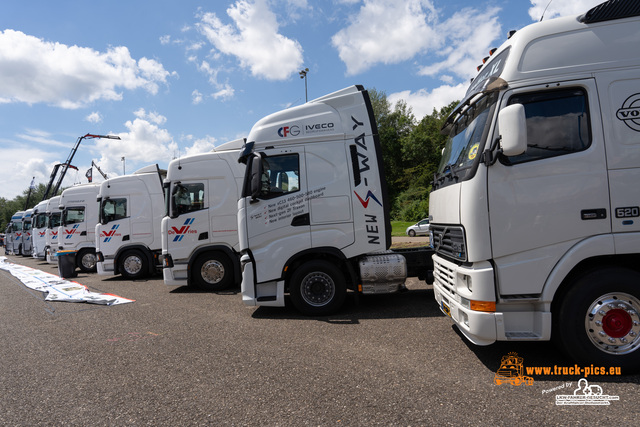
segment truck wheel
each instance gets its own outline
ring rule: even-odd
[[[140,250],[132,249],[124,252],[118,259],[118,269],[123,278],[130,280],[135,280],[146,276],[148,269],[148,261],[144,254]]]
[[[77,267],[82,271],[86,273],[92,272],[96,272],[96,261],[97,263],[95,252],[93,249],[81,249],[77,254],[76,263]]]
[[[332,264],[323,260],[316,260],[304,264],[297,268],[291,277],[289,289],[292,302],[297,309],[304,315],[326,315],[334,312],[342,306],[346,296],[346,286],[344,277],[340,270]]]
[[[598,366],[619,366],[625,374],[640,369],[640,273],[629,269],[608,267],[587,274],[578,279],[565,296],[555,317],[553,337],[556,343],[568,356],[585,364],[594,364]]]
[[[206,291],[218,291],[230,287],[233,282],[233,267],[231,262],[227,256],[220,252],[209,252],[199,256],[192,265],[192,282],[196,288]]]

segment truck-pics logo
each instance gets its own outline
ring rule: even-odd
[[[300,133],[300,129],[298,126],[294,125],[295,126],[285,126],[278,129],[278,135],[283,138],[290,136],[298,136]]]
[[[616,115],[617,118],[622,121],[631,129],[637,132],[640,132],[640,93],[632,95],[625,100],[621,108],[617,110]]]
[[[65,228],[64,230],[66,234],[65,240],[66,239],[71,239],[72,237],[76,232],[79,226],[79,224],[77,224],[73,226],[72,229],[67,229]]]
[[[526,385],[529,386],[533,384],[534,380],[532,377],[526,376],[524,374],[523,358],[518,356],[517,353],[512,352],[507,355],[502,357],[500,366],[494,377],[494,382],[496,385],[500,385],[504,383],[508,383],[514,386]]]
[[[117,229],[119,228],[119,224],[117,224],[112,226],[111,230],[107,231],[102,231],[102,236],[100,237],[104,237],[103,243],[107,243],[105,242],[110,242],[113,236],[114,237],[121,236],[121,233],[116,233]]]
[[[199,232],[196,230],[190,229],[190,225],[191,226],[196,218],[187,218],[182,227],[178,228],[173,226],[171,228],[167,233],[171,235],[174,234],[176,235],[173,240],[175,242],[181,241],[186,234],[196,234]]]

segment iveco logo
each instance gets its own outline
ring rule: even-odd
[[[278,129],[278,135],[283,138],[290,136],[297,136],[301,133],[299,127],[294,125],[295,126],[285,126]]]
[[[640,93],[632,95],[625,100],[622,107],[616,113],[616,117],[621,120],[631,129],[637,132],[640,132]]]

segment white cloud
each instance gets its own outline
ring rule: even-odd
[[[247,0],[240,0],[227,9],[227,15],[232,19],[233,24],[224,24],[215,13],[206,13],[202,15],[200,22],[196,24],[198,29],[220,53],[236,57],[242,68],[249,69],[252,75],[270,80],[285,80],[298,70],[303,63],[302,48],[299,43],[280,34],[277,16],[270,10],[266,0],[256,0],[252,2]]]
[[[153,94],[157,93],[159,84],[165,84],[170,73],[158,62],[152,59],[142,58],[138,61],[132,58],[128,49],[122,46],[110,48],[105,52],[100,52],[87,48],[46,41],[8,28],[0,33],[0,80],[0,103],[18,102],[30,104],[43,103],[69,109],[75,109],[88,105],[97,100],[122,100],[122,89],[132,90],[142,88]]]
[[[474,77],[477,73],[476,67],[480,64],[483,56],[487,56],[494,40],[498,39],[503,34],[498,18],[499,8],[491,8],[482,12],[475,9],[463,9],[436,27],[439,34],[446,34],[446,46],[435,53],[437,57],[445,57],[441,62],[434,62],[429,65],[420,68],[419,75],[436,76],[440,73],[453,73],[460,78],[469,79]],[[477,22],[478,24],[470,26],[468,22]]]
[[[167,121],[165,117],[155,112],[147,112],[143,109],[139,109],[134,113],[136,119],[124,123],[129,132],[117,133],[121,140],[101,139],[96,140],[92,151],[97,152],[100,157],[98,162],[100,166],[109,176],[121,174],[122,168],[121,158],[125,157],[126,172],[129,173],[142,167],[155,163],[166,164],[171,160],[173,153],[178,147],[173,138],[167,130],[159,127]]]
[[[363,72],[378,63],[389,64],[397,63],[411,58],[418,54],[439,47],[443,40],[433,26],[433,22],[436,17],[436,12],[430,0],[365,0],[359,12],[348,27],[341,30],[332,37],[332,44],[338,51],[340,57],[347,67],[347,74],[354,75]]]
[[[533,21],[539,21],[544,11],[544,20],[565,16],[576,15],[585,13],[593,7],[603,2],[605,0],[574,0],[552,1],[549,5],[549,0],[531,0],[532,7],[528,9],[529,15]]]
[[[91,123],[98,123],[102,122],[103,119],[100,113],[98,112],[92,112],[92,113],[88,115],[85,119],[87,121]]]
[[[195,105],[202,103],[203,99],[203,95],[198,90],[194,90],[191,95],[192,95],[192,103]]]
[[[188,156],[196,154],[205,153],[211,151],[216,145],[217,139],[208,135],[207,137],[200,139],[195,140],[193,144],[189,147],[184,150],[184,156]]]
[[[405,91],[390,94],[387,98],[393,107],[399,100],[404,100],[411,109],[415,117],[420,120],[426,115],[430,115],[434,109],[438,110],[454,101],[462,99],[467,89],[467,85],[462,83],[455,86],[444,85],[434,89],[430,92],[425,89],[421,89],[417,92]]]

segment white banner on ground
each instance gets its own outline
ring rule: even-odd
[[[115,295],[104,293],[97,293],[89,291],[87,287],[83,285],[43,271],[8,261],[6,257],[0,257],[0,268],[9,272],[26,286],[31,289],[47,293],[45,300],[50,301],[82,302],[106,305],[114,305],[136,301]]]

